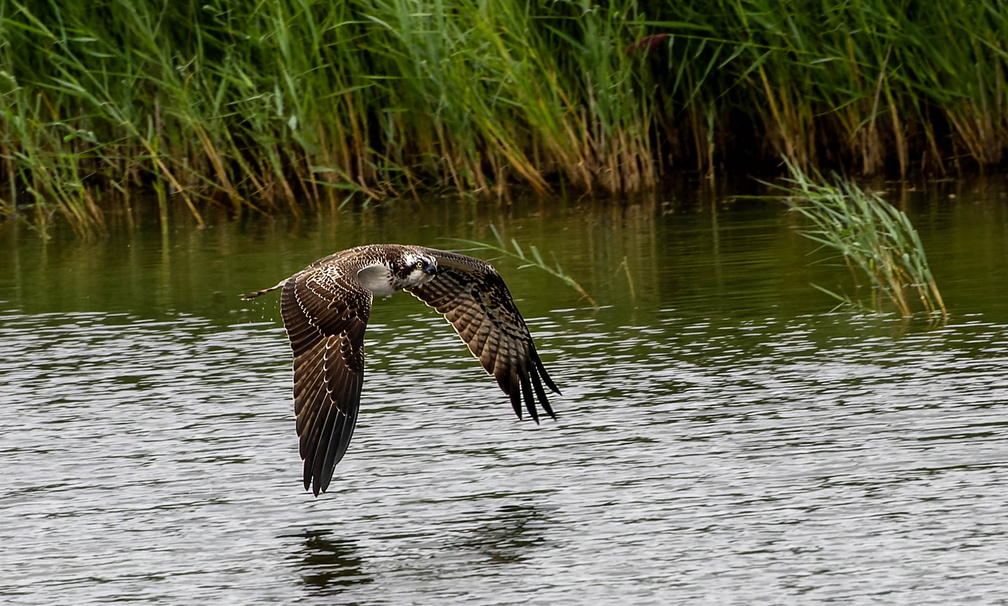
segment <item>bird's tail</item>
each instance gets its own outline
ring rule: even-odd
[[[241,296],[241,300],[247,301],[282,287],[286,283],[287,279],[285,279],[275,285],[271,287],[255,291],[245,294]]]

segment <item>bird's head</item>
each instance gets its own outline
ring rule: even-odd
[[[403,255],[401,266],[393,270],[396,275],[403,283],[403,288],[408,288],[421,285],[428,282],[436,276],[438,272],[438,268],[436,259],[428,254],[413,252],[408,252]]]

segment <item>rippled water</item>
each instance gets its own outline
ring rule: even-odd
[[[444,322],[408,296],[377,302],[368,334],[369,358],[359,426],[329,492],[317,499],[302,491],[290,400],[290,356],[273,298],[240,303],[235,294],[271,283],[337,246],[323,236],[219,227],[152,238],[44,245],[23,239],[0,281],[0,462],[0,595],[10,603],[138,601],[148,603],[715,603],[1005,603],[1008,563],[1008,331],[1001,282],[960,274],[942,215],[919,222],[930,239],[937,274],[951,277],[953,316],[945,326],[836,311],[808,286],[808,247],[792,234],[786,214],[737,206],[709,214],[609,221],[605,216],[513,217],[513,227],[553,221],[557,254],[607,306],[596,313],[546,277],[500,263],[531,324],[545,363],[564,393],[555,402],[558,421],[518,422],[501,394]],[[387,235],[388,226],[365,219],[332,228],[338,238],[422,241],[424,232]],[[1005,245],[989,241],[987,263],[997,267]],[[636,292],[630,297],[620,261],[625,261]]]

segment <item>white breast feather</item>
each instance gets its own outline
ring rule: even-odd
[[[395,291],[392,285],[391,274],[387,266],[382,263],[377,263],[363,267],[357,272],[357,281],[365,288],[372,292],[372,294],[379,297],[392,295]]]

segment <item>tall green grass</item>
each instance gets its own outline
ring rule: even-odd
[[[818,174],[809,175],[789,162],[790,175],[785,190],[795,198],[790,209],[802,215],[809,221],[800,233],[827,249],[839,254],[857,283],[860,276],[868,280],[872,309],[880,309],[880,300],[888,300],[903,317],[911,317],[918,308],[928,315],[946,317],[947,310],[931,271],[921,239],[906,214],[877,195],[865,191],[849,181],[836,177],[830,182]],[[855,300],[818,287],[824,292],[853,305]]]
[[[148,193],[162,215],[178,204],[199,220],[207,202],[241,211],[310,213],[326,206],[448,188],[500,201],[514,184],[547,192],[559,183],[581,190],[618,194],[651,188],[671,169],[748,173],[785,155],[802,166],[842,165],[865,173],[921,169],[939,172],[1000,165],[1008,142],[1005,77],[1008,60],[1008,6],[998,3],[939,0],[929,3],[727,0],[667,2],[560,0],[538,4],[508,0],[265,0],[261,2],[141,0],[0,0],[0,212],[29,217],[41,230],[60,214],[82,233],[102,229],[109,209]]]

